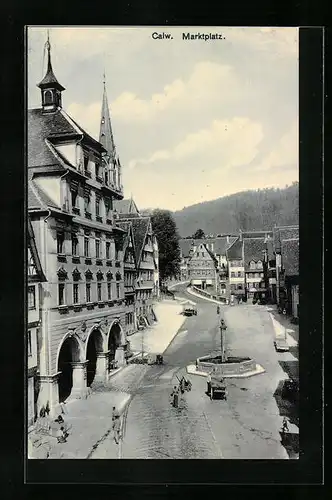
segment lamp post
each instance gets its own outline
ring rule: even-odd
[[[219,328],[220,328],[221,348],[221,360],[223,364],[226,360],[226,331],[227,327],[223,319],[221,319]]]

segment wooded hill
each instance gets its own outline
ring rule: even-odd
[[[238,233],[239,229],[248,230],[272,229],[273,225],[290,225],[299,223],[299,196],[298,181],[284,188],[272,188],[246,191],[237,193],[214,200],[186,207],[179,211],[173,212],[174,219],[181,237],[190,237],[199,227],[207,234]]]

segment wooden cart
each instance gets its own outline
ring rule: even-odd
[[[220,381],[212,379],[208,384],[208,392],[211,400],[213,400],[215,394],[220,394],[221,398],[225,400],[227,400],[228,392],[226,387],[224,384],[223,380]]]

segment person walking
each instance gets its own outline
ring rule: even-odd
[[[120,437],[121,423],[120,419],[120,415],[118,411],[115,406],[113,406],[112,415],[112,427],[114,435],[114,442],[115,440],[116,444],[119,444]]]
[[[289,432],[288,421],[287,417],[285,417],[283,418],[282,427],[282,432],[283,434],[287,432]]]
[[[171,394],[172,402],[173,407],[177,408],[179,403],[179,390],[177,386],[174,386],[173,390]]]
[[[217,309],[217,315],[221,314],[220,313],[220,307],[218,304]]]
[[[121,429],[121,424],[120,417],[118,417],[114,419],[113,424],[114,440],[116,444],[119,444],[119,441],[121,437],[120,433]]]
[[[67,437],[68,435],[65,431],[64,427],[60,427],[56,434],[58,444],[59,443],[65,443],[67,441]]]

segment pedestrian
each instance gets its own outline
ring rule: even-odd
[[[59,443],[66,443],[67,433],[65,433],[64,427],[62,427],[57,431],[56,435],[58,444]]]
[[[117,443],[115,444],[119,444],[120,436],[121,438],[120,433],[121,427],[120,416],[114,418],[112,428],[113,428],[114,436],[114,441]]]
[[[174,386],[173,390],[171,394],[172,402],[173,407],[177,408],[178,407],[179,399],[179,390],[177,386]]]
[[[50,412],[49,402],[48,400],[45,408],[45,413],[48,417]]]
[[[60,403],[61,413],[64,414],[68,414],[68,412],[66,408],[65,407],[65,401],[64,401]]]
[[[283,418],[282,427],[282,433],[289,432],[288,421],[287,417],[285,417]]]
[[[60,414],[55,421],[56,422],[60,424],[64,423],[64,420],[62,416]]]
[[[185,383],[184,377],[182,377],[179,383],[179,389],[182,395],[184,394],[185,390],[184,385],[184,381]]]
[[[115,422],[113,421],[120,417],[120,415],[118,411],[115,406],[113,406],[112,415],[112,421]]]
[[[217,315],[221,314],[220,313],[220,308],[218,304],[217,309]]]

